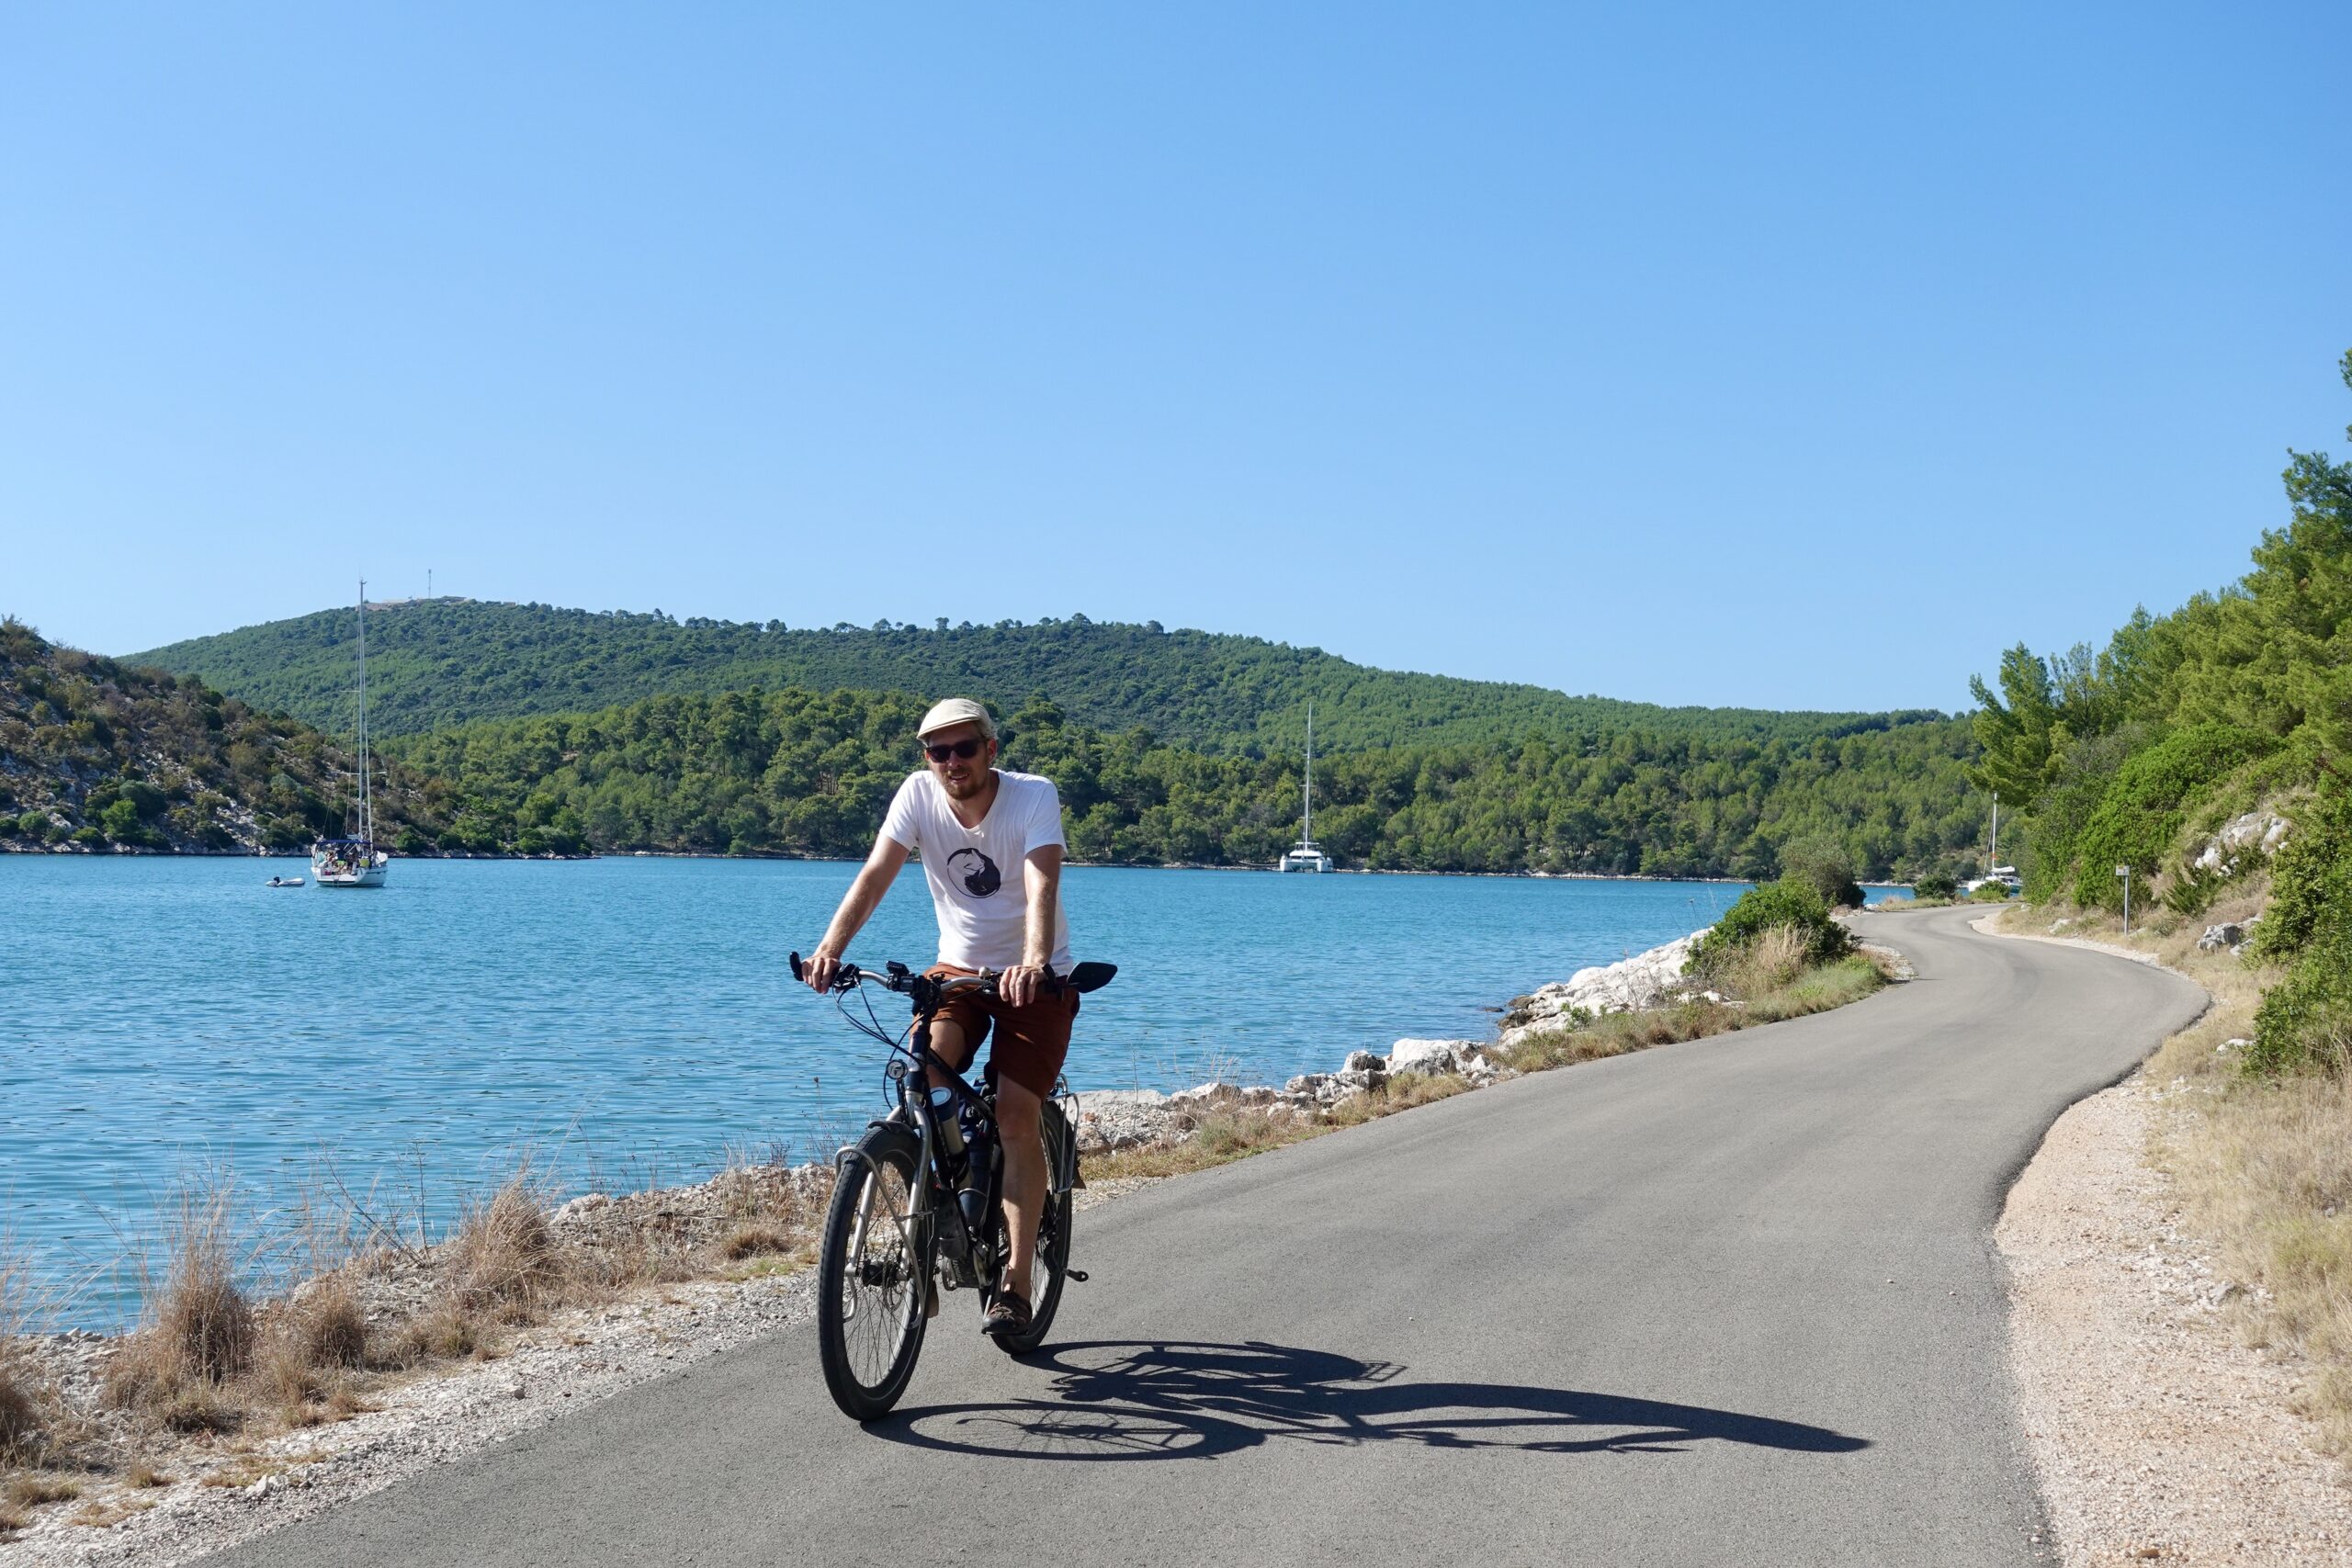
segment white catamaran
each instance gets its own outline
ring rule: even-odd
[[[377,847],[374,838],[366,707],[365,580],[360,581],[359,604],[356,773],[356,837],[319,840],[311,846],[311,865],[316,883],[321,887],[381,887],[385,884],[390,854]]]
[[[1281,872],[1327,873],[1332,869],[1331,859],[1312,840],[1312,703],[1307,709],[1305,778],[1303,787],[1303,813],[1301,840],[1297,845],[1284,852],[1275,868]]]

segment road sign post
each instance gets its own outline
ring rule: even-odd
[[[2127,863],[2116,866],[2115,875],[2122,882],[2122,910],[2123,934],[2128,938],[2130,928],[2131,908],[2131,866]]]

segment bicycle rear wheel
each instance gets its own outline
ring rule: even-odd
[[[1063,1179],[1059,1173],[1075,1170],[1067,1144],[1072,1134],[1058,1103],[1048,1099],[1042,1107],[1041,1132],[1049,1179],[1049,1194],[1042,1209],[1032,1273],[1031,1322],[1021,1335],[999,1337],[996,1343],[1010,1355],[1032,1353],[1043,1344],[1059,1307],[1069,1260],[1073,1207],[1070,1190],[1050,1191]]]
[[[917,1234],[913,1215],[919,1145],[902,1127],[880,1126],[868,1131],[837,1179],[820,1245],[818,1314],[820,1359],[829,1391],[841,1410],[861,1423],[877,1418],[895,1405],[910,1380],[924,1335],[928,1237]]]

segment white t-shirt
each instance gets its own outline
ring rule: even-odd
[[[882,829],[883,834],[920,855],[938,918],[940,962],[967,969],[1003,969],[1021,963],[1023,957],[1027,901],[1028,854],[1042,846],[1065,844],[1057,790],[1047,778],[997,769],[998,791],[987,815],[977,828],[966,828],[954,815],[949,798],[934,775],[926,768],[912,773],[896,792]],[[1066,974],[1071,964],[1067,919],[1057,898],[1051,967]]]

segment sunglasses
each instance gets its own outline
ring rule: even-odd
[[[969,739],[952,744],[927,744],[922,749],[933,763],[944,763],[952,758],[968,760],[978,755],[984,743],[980,739]]]

